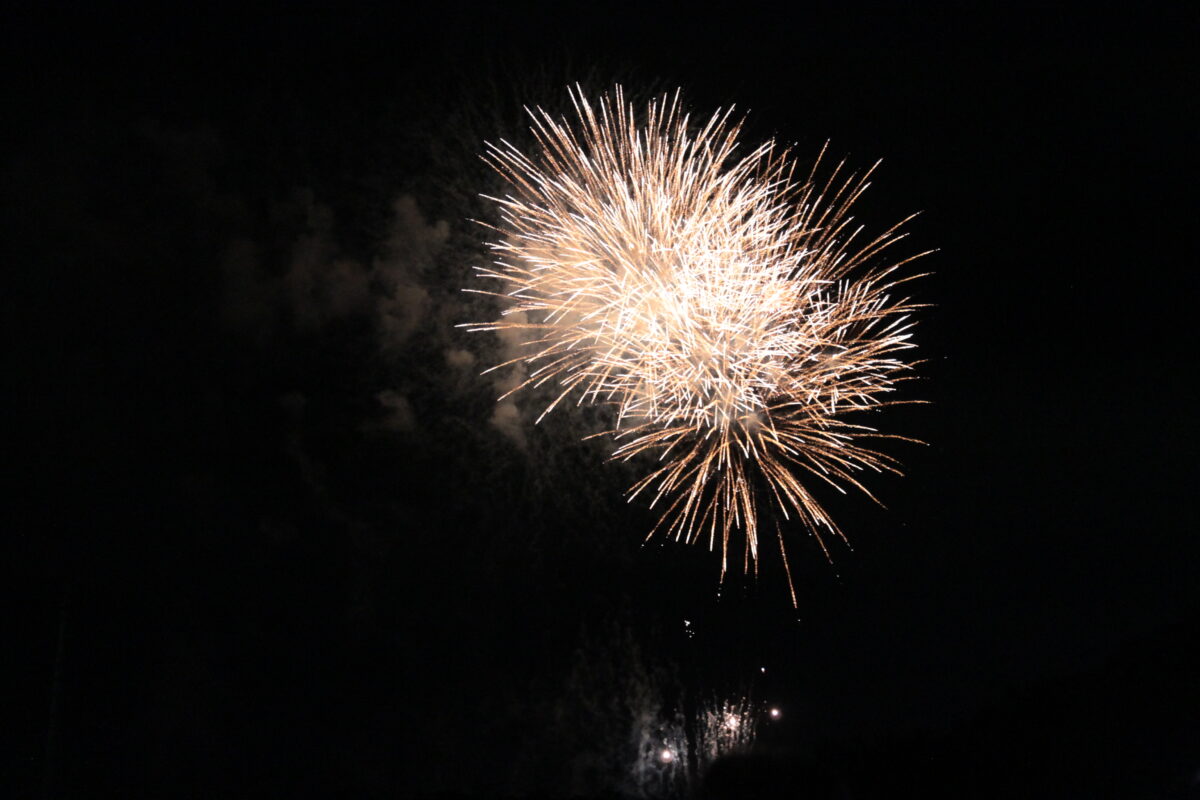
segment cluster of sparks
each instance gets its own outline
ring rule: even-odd
[[[890,438],[846,416],[897,402],[887,399],[915,365],[909,359],[912,300],[895,296],[902,266],[918,256],[897,260],[886,257],[907,219],[876,236],[864,237],[849,213],[872,173],[848,174],[841,163],[817,180],[821,156],[805,176],[789,152],[772,141],[745,153],[738,146],[741,124],[725,110],[695,124],[674,94],[650,102],[641,116],[618,89],[594,102],[572,90],[573,120],[530,110],[537,150],[529,156],[510,143],[489,144],[485,159],[508,181],[509,193],[500,198],[493,265],[477,271],[503,285],[493,294],[507,299],[499,321],[469,326],[472,331],[508,331],[525,341],[525,353],[492,369],[524,362],[527,378],[511,391],[544,384],[556,387],[538,421],[562,402],[610,405],[614,459],[653,456],[652,468],[629,489],[630,499],[647,494],[662,514],[651,533],[721,548],[723,578],[740,531],[744,570],[757,563],[764,506],[802,522],[829,556],[824,534],[843,535],[807,487],[813,481],[860,488],[863,470],[896,472],[896,461],[868,445],[873,438]],[[774,528],[785,566],[787,557],[778,523]]]

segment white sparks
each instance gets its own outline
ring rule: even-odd
[[[874,237],[864,237],[849,213],[872,171],[846,175],[841,163],[819,181],[816,165],[801,179],[791,154],[769,141],[747,153],[737,149],[740,126],[725,110],[694,127],[675,95],[651,102],[641,117],[618,89],[595,104],[576,89],[571,96],[578,118],[560,120],[541,110],[530,112],[539,149],[528,157],[510,143],[489,144],[485,159],[511,183],[511,194],[493,199],[499,206],[494,265],[477,272],[502,284],[494,294],[507,304],[499,321],[466,326],[475,331],[520,331],[529,352],[507,364],[523,363],[529,372],[514,390],[553,382],[558,386],[542,417],[565,399],[613,406],[613,458],[627,460],[645,453],[657,459],[628,492],[662,511],[655,531],[679,541],[721,543],[723,577],[731,557],[731,533],[744,534],[743,569],[758,561],[762,513],[773,510],[786,520],[796,516],[830,554],[822,533],[842,534],[810,492],[809,484],[850,485],[870,494],[860,481],[863,470],[898,472],[895,460],[861,443],[883,435],[844,417],[898,402],[886,398],[909,375],[913,301],[896,297],[897,269],[917,256],[895,261],[882,254],[903,237],[897,225]],[[791,582],[781,530],[776,537]]]

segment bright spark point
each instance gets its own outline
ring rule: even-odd
[[[781,718],[781,713],[780,709],[776,708],[771,708],[769,712],[770,719],[777,720]]]
[[[731,713],[726,715],[725,724],[728,729],[733,730],[737,730],[740,726],[740,719],[734,714]]]
[[[668,749],[663,749],[660,754],[660,760],[664,763],[669,763],[674,760],[674,755],[672,751]]]
[[[798,517],[830,557],[823,535],[844,537],[808,489],[813,481],[867,490],[860,481],[863,470],[898,472],[894,459],[861,444],[871,438],[892,438],[844,417],[899,402],[885,399],[909,375],[913,302],[895,293],[906,280],[896,270],[917,256],[894,261],[882,254],[901,238],[900,222],[876,237],[862,236],[849,213],[873,173],[847,174],[840,163],[818,181],[819,157],[806,178],[796,179],[796,160],[772,141],[748,151],[736,150],[741,126],[726,110],[695,126],[676,95],[652,101],[640,117],[620,89],[592,104],[577,86],[571,95],[577,118],[557,119],[541,109],[531,112],[538,151],[528,156],[509,143],[489,144],[485,159],[509,181],[511,194],[500,197],[494,266],[476,270],[503,285],[495,294],[508,304],[499,321],[466,326],[475,331],[511,331],[527,338],[528,353],[492,369],[523,363],[529,374],[516,389],[555,383],[555,395],[542,417],[565,399],[612,405],[613,459],[652,455],[657,463],[629,489],[630,499],[644,493],[662,510],[655,532],[683,541],[721,542],[723,579],[730,559],[732,532],[744,534],[743,569],[758,561],[760,517],[767,510]],[[776,534],[791,584],[781,529]]]

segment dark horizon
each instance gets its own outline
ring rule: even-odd
[[[1004,13],[904,11],[863,5],[708,17],[665,6],[634,12],[528,6],[494,9],[163,10],[149,14],[49,5],[4,14],[11,141],[4,162],[14,379],[14,567],[19,572],[21,710],[13,796],[280,794],[390,796],[603,796],[619,783],[622,725],[648,709],[694,733],[705,705],[747,696],[784,714],[759,723],[757,748],[714,769],[709,796],[878,796],[897,789],[985,797],[1103,792],[1189,797],[1200,781],[1200,616],[1190,383],[1196,286],[1190,158],[1196,140],[1195,11],[1167,6],[1119,17],[1062,7]],[[776,551],[765,553],[757,580],[732,573],[718,592],[719,554],[644,538],[653,513],[624,499],[630,468],[609,463],[584,414],[495,416],[496,384],[480,374],[501,349],[496,339],[453,327],[490,308],[460,291],[483,258],[492,177],[477,157],[484,139],[523,137],[522,104],[561,108],[574,81],[599,92],[619,81],[638,99],[679,87],[698,116],[736,103],[748,145],[776,136],[805,164],[824,147],[859,170],[883,159],[855,216],[875,233],[916,211],[906,249],[938,251],[916,263],[920,373],[903,394],[929,403],[886,410],[880,427],[928,443],[895,445],[905,476],[872,476],[882,509],[863,496],[820,494],[853,546],[834,545],[831,564],[801,528],[789,530],[799,606],[793,609]]]

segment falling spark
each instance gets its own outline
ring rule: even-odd
[[[530,112],[538,151],[528,156],[508,142],[489,144],[485,158],[510,184],[510,193],[493,199],[499,206],[494,265],[476,271],[503,286],[493,294],[507,301],[499,321],[464,326],[474,331],[510,331],[526,338],[527,353],[491,369],[522,363],[529,372],[514,390],[553,384],[553,396],[538,421],[569,397],[576,405],[604,403],[616,409],[609,430],[616,460],[651,455],[656,463],[629,489],[629,500],[644,495],[662,514],[650,534],[722,548],[722,580],[729,566],[734,531],[743,533],[742,569],[758,568],[761,516],[769,510],[800,520],[830,558],[826,535],[844,536],[809,490],[812,482],[855,487],[874,499],[860,480],[863,470],[898,472],[896,461],[863,442],[891,437],[846,416],[898,403],[888,397],[909,373],[913,302],[894,293],[908,279],[897,271],[915,258],[886,258],[907,219],[871,238],[849,215],[874,169],[850,175],[840,163],[823,180],[816,177],[822,158],[801,178],[792,155],[771,140],[747,153],[737,148],[740,128],[728,109],[694,125],[676,93],[651,102],[641,118],[619,88],[593,103],[577,88],[570,93],[576,118],[556,118],[540,108]],[[795,605],[797,601],[782,536],[776,523],[776,534]]]
[[[777,720],[781,718],[781,713],[780,709],[776,708],[770,708],[769,715],[772,720]]]

